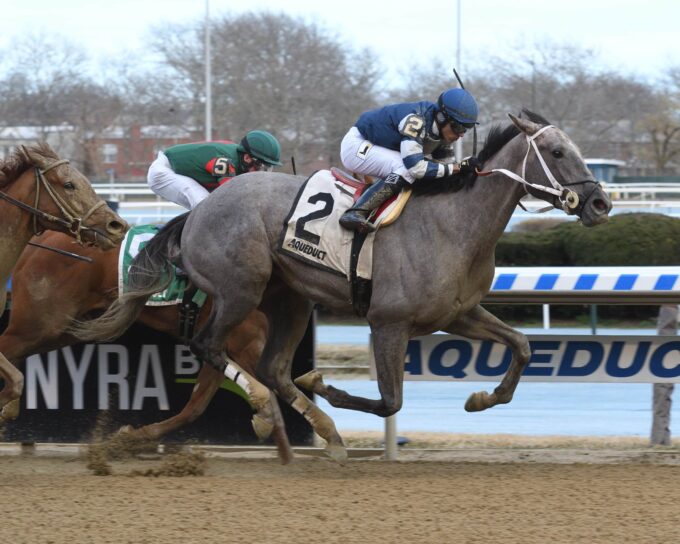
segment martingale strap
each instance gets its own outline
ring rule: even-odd
[[[179,312],[178,335],[181,342],[188,345],[193,337],[198,317],[201,307],[194,299],[199,289],[191,283],[184,292],[184,295],[179,306]]]

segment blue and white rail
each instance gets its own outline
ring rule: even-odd
[[[538,268],[522,267],[498,267],[489,293],[483,302],[488,303],[549,303],[572,304],[671,304],[680,303],[680,266],[631,266],[629,267],[542,267]]]

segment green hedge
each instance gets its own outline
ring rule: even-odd
[[[613,215],[610,221],[597,227],[587,228],[572,220],[541,231],[539,222],[534,231],[504,233],[496,247],[496,266],[625,266],[680,265],[680,220],[660,214],[642,213]]]

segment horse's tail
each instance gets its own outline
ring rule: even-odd
[[[143,247],[133,260],[130,266],[126,291],[100,316],[90,321],[76,321],[69,327],[67,332],[82,341],[111,341],[122,335],[137,318],[150,296],[164,290],[172,280],[172,264],[179,257],[181,236],[188,214],[188,212],[171,220]]]

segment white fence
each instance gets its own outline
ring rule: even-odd
[[[166,222],[186,210],[173,203],[168,202],[157,196],[143,182],[131,183],[93,183],[94,190],[104,199],[118,203],[120,215],[129,222],[134,225]],[[612,197],[615,213],[640,211],[661,213],[680,218],[680,184],[658,184],[653,185],[637,184],[606,184],[606,188]],[[511,224],[524,220],[536,217],[536,216],[518,209],[514,215]],[[530,197],[525,203],[526,207],[532,211],[545,206],[544,202]],[[561,211],[555,210],[547,214],[552,217],[567,218]]]

